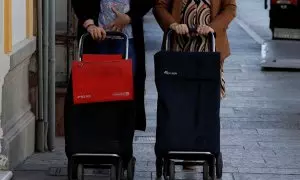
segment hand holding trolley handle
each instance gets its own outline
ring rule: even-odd
[[[170,29],[174,30],[178,34],[182,35],[186,35],[190,33],[189,28],[187,24],[182,24],[174,23],[170,25]],[[193,34],[198,35],[206,35],[210,32],[214,32],[214,31],[210,26],[204,25],[198,25],[196,28],[196,32]]]
[[[209,51],[211,52],[215,52],[216,50],[216,46],[215,41],[216,33],[214,32],[210,32],[208,33],[209,43],[210,41],[209,46]],[[170,42],[170,38],[173,33],[175,33],[175,31],[173,30],[169,30],[166,37],[165,46],[165,50],[169,51],[171,46]],[[189,28],[189,33],[192,34],[198,33],[196,28]]]
[[[97,39],[98,40],[104,40],[106,37],[106,32],[103,27],[96,26],[95,24],[91,24],[86,27],[87,32],[89,32],[92,38],[95,40]]]
[[[106,34],[106,38],[108,39],[116,37],[121,38],[125,40],[125,48],[126,46],[125,53],[125,60],[128,60],[129,52],[129,40],[128,36],[124,33],[120,32],[107,31]],[[86,33],[82,35],[79,42],[78,56],[78,60],[81,61],[82,61],[82,59],[84,43],[88,37],[91,37],[91,35],[90,33]]]

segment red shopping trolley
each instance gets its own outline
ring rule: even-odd
[[[85,33],[81,38],[79,44],[79,55],[78,59],[72,63],[72,69],[65,106],[65,116],[64,120],[65,134],[65,150],[68,161],[68,179],[84,180],[84,169],[91,168],[110,169],[110,179],[120,179],[126,171],[127,179],[132,180],[134,176],[136,158],[133,155],[133,141],[135,125],[135,120],[134,116],[135,112],[133,97],[133,74],[132,62],[128,57],[128,39],[126,35],[122,33],[112,32],[107,32],[107,38],[121,38],[125,40],[126,44],[126,52],[124,57],[118,54],[113,55],[101,54],[83,54],[83,43],[90,35]]]

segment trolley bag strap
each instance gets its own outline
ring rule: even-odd
[[[128,37],[124,33],[114,32],[107,32],[107,37],[117,37],[125,39],[126,44],[125,59],[115,58],[117,59],[111,58],[106,59],[107,56],[101,56],[103,59],[99,61],[82,61],[83,43],[85,39],[90,35],[85,33],[80,39],[79,48],[78,61],[73,61],[72,66],[73,98],[74,104],[82,104],[91,103],[108,102],[129,100],[133,100],[133,82],[132,61],[128,57]]]

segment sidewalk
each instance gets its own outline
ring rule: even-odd
[[[273,37],[269,28],[269,11],[268,9],[264,9],[264,0],[237,0],[237,18],[236,20],[240,26],[242,26],[247,33],[253,38],[260,43],[262,43],[259,41],[265,40],[269,40]]]
[[[221,149],[223,153],[224,163],[224,174],[222,180],[293,180],[300,179],[300,112],[299,108],[300,100],[300,72],[271,72],[261,71],[259,63],[260,47],[236,22],[232,22],[228,32],[232,50],[232,54],[225,64],[225,73],[227,92],[227,98],[222,102],[221,115]],[[138,180],[155,180],[155,160],[154,150],[156,122],[156,92],[154,82],[153,54],[159,50],[161,44],[162,36],[161,32],[158,26],[152,18],[146,18],[145,23],[145,29],[147,52],[147,62],[146,101],[147,115],[148,119],[146,132],[137,132],[134,139],[134,153],[137,159],[136,174],[135,178]],[[15,180],[66,180],[66,159],[64,153],[64,144],[63,139],[57,139],[57,148],[55,152],[42,154],[35,154],[17,168],[14,172]],[[184,179],[188,180],[201,179],[199,174],[182,172],[180,166],[177,172],[177,179]]]

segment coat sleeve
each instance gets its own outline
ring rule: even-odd
[[[95,16],[95,8],[93,4],[93,3],[86,2],[82,0],[71,0],[72,6],[77,17],[79,21],[79,24],[83,24],[82,25],[88,20],[94,21],[93,20]]]
[[[132,0],[130,11],[126,13],[127,15],[131,17],[131,19],[137,18],[141,18],[149,12],[151,8],[153,8],[155,0]]]
[[[169,29],[170,25],[176,22],[176,21],[173,16],[172,16],[168,10],[169,10],[169,1],[171,0],[156,0],[153,10],[153,13],[158,23],[163,30],[163,31],[167,31]]]
[[[221,0],[221,11],[214,19],[210,24],[210,27],[214,29],[216,32],[225,31],[228,27],[231,21],[235,18],[236,14],[236,0]]]

